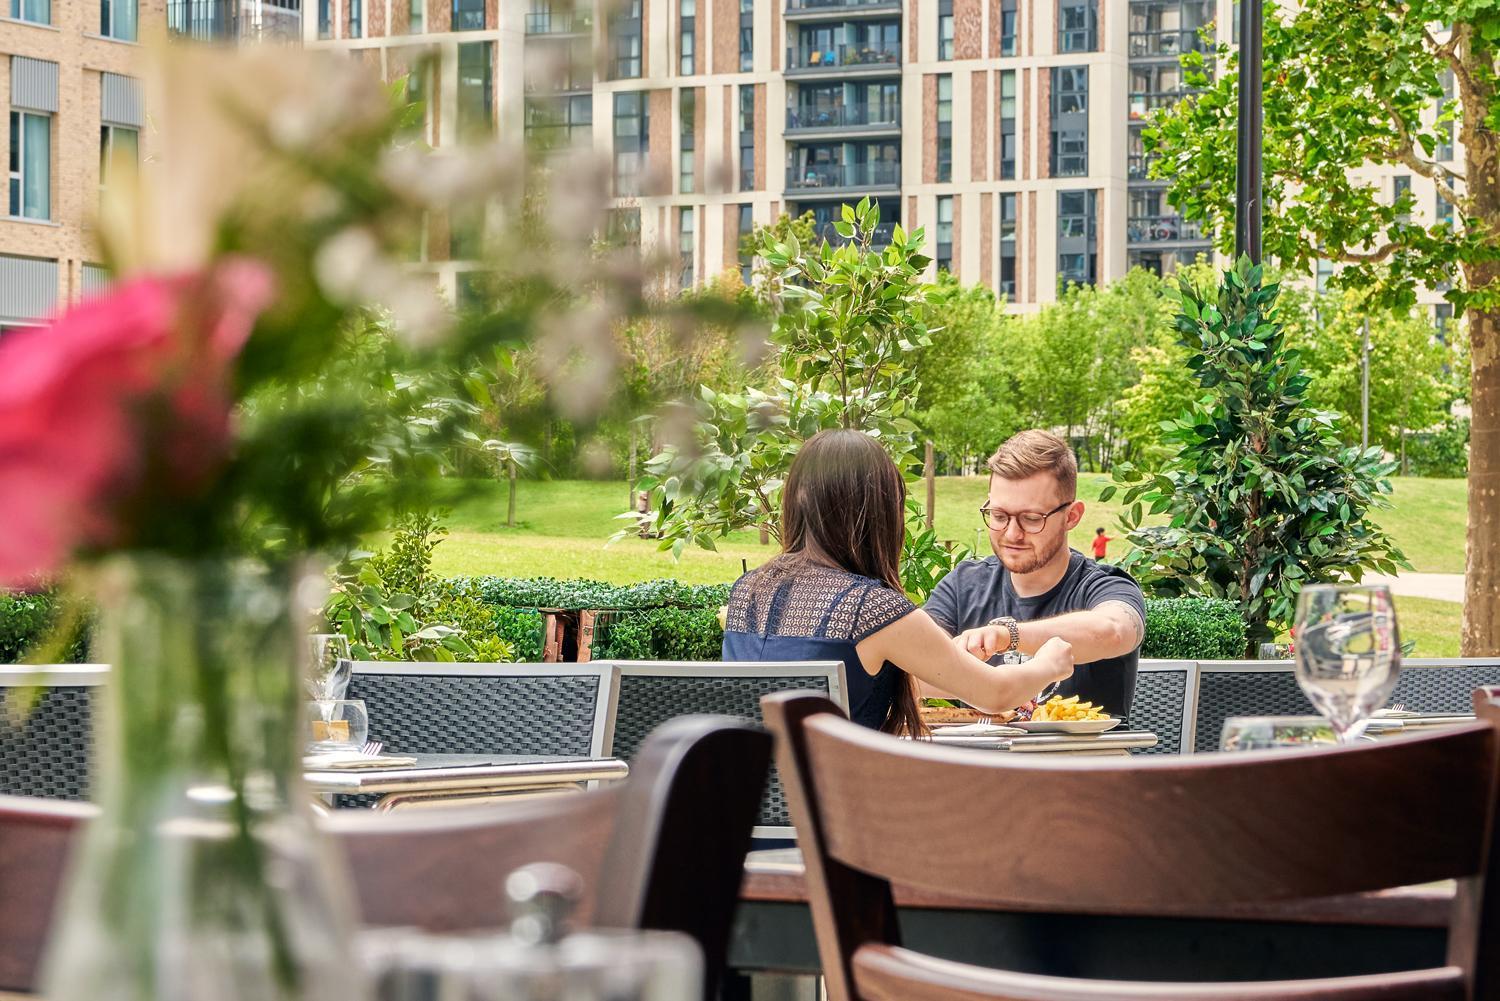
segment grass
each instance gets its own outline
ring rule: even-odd
[[[652,542],[633,538],[606,546],[609,536],[625,524],[614,516],[627,509],[628,495],[623,483],[583,481],[522,481],[518,491],[518,525],[505,527],[506,493],[503,483],[451,483],[442,502],[449,510],[450,537],[435,552],[435,570],[444,575],[483,575],[585,577],[619,584],[670,576],[691,583],[723,583],[733,581],[746,565],[754,567],[774,554],[773,547],[759,545],[755,532],[738,533],[719,545],[719,552],[688,550],[679,563]],[[1420,572],[1463,572],[1466,500],[1464,480],[1395,479],[1393,506],[1374,515]],[[1415,655],[1430,657],[1457,656],[1461,606],[1457,603],[1410,597],[1397,598],[1404,639],[1416,641]],[[987,493],[986,477],[942,477],[936,483],[936,526],[941,537],[985,548],[977,512]],[[1097,501],[1107,477],[1081,476],[1078,491],[1088,510],[1071,540],[1082,549],[1097,526],[1117,535],[1120,504]],[[1113,544],[1110,555],[1119,555],[1121,543]]]

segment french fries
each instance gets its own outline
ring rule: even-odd
[[[1046,703],[1037,707],[1030,718],[1034,721],[1059,721],[1104,720],[1113,718],[1101,708],[1090,702],[1079,702],[1077,695],[1066,697],[1054,696]]]

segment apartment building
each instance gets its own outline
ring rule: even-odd
[[[0,159],[9,166],[0,222],[0,335],[12,327],[32,325],[107,284],[105,272],[99,264],[93,221],[113,171],[133,169],[150,151],[146,96],[138,76],[142,42],[163,31],[202,40],[273,39],[297,40],[301,31],[300,0],[0,0],[0,100],[8,114],[8,128],[0,131]]]

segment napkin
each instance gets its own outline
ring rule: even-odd
[[[340,770],[394,768],[415,766],[416,758],[390,755],[365,755],[355,751],[336,751],[304,756],[303,760],[304,768],[310,770]]]
[[[936,727],[933,731],[934,736],[988,736],[1021,735],[1027,731],[1015,727],[991,723],[971,723],[967,724]]]

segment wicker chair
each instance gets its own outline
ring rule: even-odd
[[[83,801],[88,795],[95,692],[108,676],[108,667],[97,665],[50,665],[46,666],[0,666],[0,794]]]

